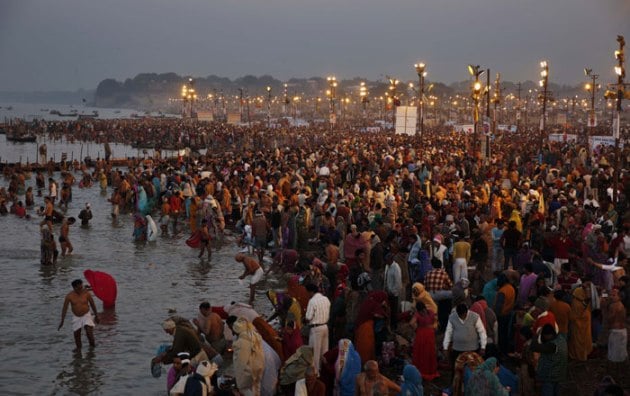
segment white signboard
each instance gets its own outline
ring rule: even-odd
[[[559,124],[566,124],[567,122],[567,118],[565,113],[558,113],[556,116],[556,123]]]
[[[516,132],[517,130],[517,129],[516,125],[506,125],[500,124],[496,126],[499,131]]]
[[[227,123],[233,125],[238,125],[241,121],[241,117],[240,113],[229,113],[227,116]]]
[[[472,124],[465,124],[461,125],[454,125],[454,130],[457,132],[471,134],[474,132],[474,125]]]
[[[396,134],[403,134],[412,135],[412,136],[416,134],[417,116],[417,107],[411,106],[398,106],[396,109],[396,123],[395,128]]]
[[[549,141],[558,142],[577,141],[577,135],[573,134],[561,134],[555,133],[557,134],[549,134]]]
[[[197,114],[197,118],[199,121],[203,121],[210,122],[214,120],[213,113],[209,111],[198,111]]]
[[[612,136],[591,136],[589,140],[589,143],[592,150],[593,150],[598,146],[602,145],[603,146],[614,146],[615,142],[615,138]],[[623,148],[623,143],[621,140],[618,147]]]

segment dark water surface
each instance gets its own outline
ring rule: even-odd
[[[89,189],[80,189],[75,185],[73,189],[73,200],[66,215],[77,217],[85,203],[91,203],[94,217],[88,229],[81,228],[78,222],[70,229],[70,239],[74,246],[74,255],[60,259],[55,267],[40,267],[40,250],[39,217],[32,212],[33,219],[25,220],[11,215],[0,217],[0,266],[2,273],[0,292],[0,394],[22,395],[43,394],[59,395],[78,394],[122,395],[127,394],[166,395],[166,370],[161,378],[155,380],[150,374],[150,360],[159,344],[170,342],[171,338],[160,328],[170,309],[187,318],[196,317],[198,304],[205,299],[216,305],[223,305],[233,301],[247,301],[248,290],[236,281],[243,268],[232,259],[237,251],[233,236],[226,236],[224,246],[214,250],[211,262],[201,261],[197,258],[198,251],[187,247],[184,242],[189,234],[187,229],[176,236],[158,237],[157,242],[137,243],[132,242],[133,221],[130,214],[122,215],[116,223],[112,223],[109,204],[97,185]],[[118,286],[118,297],[115,310],[104,312],[95,330],[96,349],[90,350],[84,333],[82,354],[74,354],[70,311],[62,329],[57,331],[64,297],[71,289],[70,281],[82,277],[85,269],[106,271],[116,279]],[[268,279],[259,286],[255,308],[262,312],[269,311],[269,304],[264,299],[264,289],[275,286],[274,279]],[[36,205],[43,204],[43,197],[36,197]],[[55,238],[58,239],[59,225],[55,225]],[[7,187],[9,181],[1,180],[0,185]],[[97,307],[102,313],[102,305],[97,298]],[[26,183],[34,186],[34,177]]]

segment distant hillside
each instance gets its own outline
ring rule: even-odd
[[[79,104],[84,103],[91,106],[94,102],[95,90],[79,90],[77,91],[49,91],[43,92],[39,91],[33,92],[0,92],[0,102],[7,103],[19,103],[64,104]]]

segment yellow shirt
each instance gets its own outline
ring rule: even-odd
[[[465,241],[457,241],[453,246],[453,257],[454,259],[463,258],[468,262],[470,261],[471,253],[471,244]]]

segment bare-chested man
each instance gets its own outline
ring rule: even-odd
[[[61,256],[64,257],[67,255],[71,255],[73,251],[73,247],[70,241],[69,236],[69,230],[70,222],[68,218],[64,218],[60,229],[60,233],[59,240],[61,248]]]
[[[90,292],[84,289],[82,280],[78,279],[72,282],[73,291],[67,294],[65,298],[61,316],[61,321],[58,327],[59,331],[63,325],[69,304],[72,310],[73,315],[72,326],[74,334],[74,338],[77,350],[80,350],[82,346],[81,339],[81,329],[85,327],[88,340],[91,347],[95,346],[93,331],[95,324],[99,322],[96,306]],[[90,314],[90,306],[94,315]]]
[[[42,225],[47,225],[51,234],[53,231],[53,216],[54,208],[52,199],[48,196],[44,197],[45,202],[45,206],[42,215],[44,216],[44,220],[40,223],[40,227]]]
[[[220,316],[212,311],[212,308],[209,302],[202,302],[199,306],[199,313],[197,318],[193,319],[193,323],[197,326],[199,333],[204,335],[208,343],[212,346],[214,350],[221,354],[223,353],[227,345],[224,333],[224,325]]]
[[[356,377],[356,388],[355,395],[360,396],[367,396],[372,395],[374,389],[378,389],[385,388],[386,390],[385,394],[390,393],[396,394],[400,392],[400,386],[399,386],[379,372],[379,367],[377,362],[373,360],[368,360],[364,366],[364,372],[360,374]]]
[[[207,250],[208,260],[210,260],[212,251],[211,250],[211,238],[208,226],[208,222],[207,219],[203,219],[202,224],[199,230],[200,234],[200,252],[198,256],[200,258],[202,258],[205,250]]]
[[[255,297],[255,285],[261,280],[264,273],[262,268],[259,263],[255,258],[246,256],[240,253],[235,256],[235,261],[243,263],[245,269],[243,274],[238,279],[244,280],[247,276],[250,290],[249,304],[252,305],[254,301]]]
[[[626,318],[626,310],[620,299],[619,290],[617,289],[612,289],[610,295],[610,303],[607,309],[607,318],[609,330],[610,330],[608,344],[608,360],[615,362],[625,362],[628,356],[627,347],[627,331],[625,322]]]

